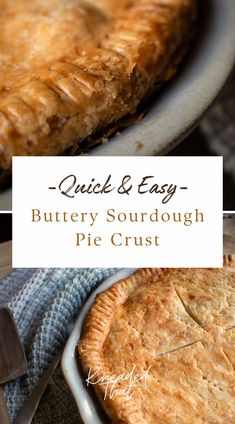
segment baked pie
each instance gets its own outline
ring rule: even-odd
[[[103,407],[113,423],[138,424],[235,424],[235,355],[235,257],[226,255],[224,269],[141,269],[132,276],[119,282],[98,296],[87,316],[78,348],[80,357],[85,373],[90,379]],[[145,385],[139,378],[145,374]]]
[[[196,7],[196,0],[35,0],[31,1],[19,0],[0,0],[0,169],[10,169],[12,155],[50,155],[61,154],[98,131],[116,123],[122,118],[135,112],[138,105],[154,89],[172,76],[190,44],[195,25]]]

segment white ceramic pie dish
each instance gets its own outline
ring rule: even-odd
[[[176,144],[184,139],[198,124],[200,120],[219,95],[226,82],[235,62],[235,51],[234,47],[235,33],[235,0],[199,0],[202,8],[199,34],[190,54],[174,79],[157,93],[146,116],[140,121],[123,130],[120,134],[115,136],[107,143],[93,148],[89,151],[89,155],[119,156],[144,155],[161,155],[170,151]],[[11,190],[0,195],[0,210],[11,210]]]
[[[83,307],[74,326],[73,330],[69,338],[64,351],[62,359],[62,371],[76,402],[81,417],[81,421],[85,424],[107,424],[108,420],[106,415],[103,413],[98,401],[90,387],[86,387],[86,379],[78,365],[77,348],[77,344],[79,340],[84,320],[98,293],[106,290],[118,281],[128,277],[136,270],[134,269],[123,269],[100,284],[97,289],[93,291],[91,295]]]

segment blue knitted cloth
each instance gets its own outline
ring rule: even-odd
[[[60,349],[66,342],[71,324],[76,318],[82,305],[92,290],[105,279],[117,271],[114,269],[16,269],[0,283],[0,307],[7,306],[12,310],[27,357],[29,368],[28,375],[5,386],[5,395],[11,416],[14,420],[19,409],[34,387],[40,377]],[[59,367],[55,373],[33,422],[40,424],[51,424],[58,423],[74,424],[80,421],[76,407]]]

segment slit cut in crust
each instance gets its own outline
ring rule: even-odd
[[[0,169],[10,170],[12,155],[51,155],[60,154],[80,144],[95,133],[111,125],[115,125],[123,118],[134,113],[142,100],[158,86],[172,77],[190,45],[195,28],[196,14],[196,0],[99,0],[36,0],[29,2],[22,0],[0,0]]]
[[[234,306],[235,288],[235,257],[227,254],[224,258],[224,269],[141,269],[132,276],[119,282],[99,295],[88,313],[78,347],[79,356],[86,376],[90,373],[93,386],[105,411],[114,423],[133,424],[137,422],[141,424],[216,424],[235,423],[235,404],[234,344],[235,312]],[[146,376],[136,386],[129,387],[131,376]],[[109,380],[118,376],[127,377],[118,379],[113,387]]]

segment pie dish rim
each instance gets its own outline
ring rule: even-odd
[[[93,304],[97,295],[102,292],[107,290],[114,284],[132,275],[138,269],[134,268],[129,269],[122,269],[101,283],[91,294],[81,310],[76,321],[72,332],[67,342],[63,353],[61,365],[63,374],[72,393],[78,408],[78,410],[84,424],[104,424],[104,420],[102,418],[104,415],[101,407],[98,401],[93,395],[93,391],[86,387],[84,380],[84,375],[81,369],[79,368],[77,358],[77,344],[80,337],[84,321],[85,318],[90,308]]]

